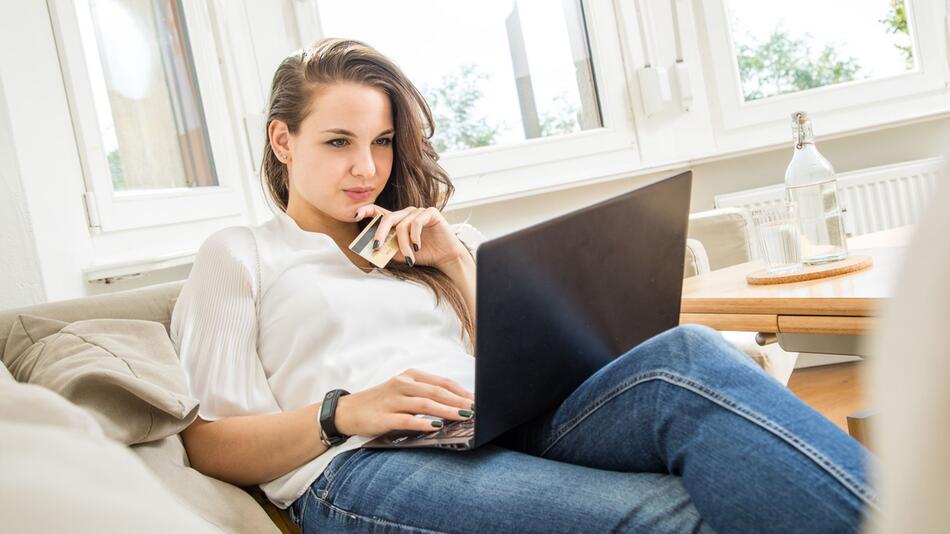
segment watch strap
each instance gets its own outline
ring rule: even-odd
[[[349,437],[338,432],[335,425],[335,414],[339,398],[350,393],[342,389],[336,389],[326,393],[319,415],[319,421],[321,433],[321,441],[329,447],[337,445],[345,441]]]

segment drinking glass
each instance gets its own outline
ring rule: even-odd
[[[798,205],[794,202],[782,202],[752,209],[751,216],[758,238],[763,258],[766,264],[766,272],[771,275],[791,274],[801,272],[803,268],[801,252],[801,232],[798,214]]]

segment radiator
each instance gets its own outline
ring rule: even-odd
[[[841,173],[837,175],[839,200],[844,211],[845,232],[850,237],[916,223],[934,191],[937,179],[944,175],[949,159],[938,157]],[[784,186],[781,184],[714,196],[716,208],[735,207],[748,209],[780,202],[784,199]]]

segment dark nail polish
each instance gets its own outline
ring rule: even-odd
[[[379,240],[374,240],[372,247],[373,250],[375,250],[379,248],[380,242]]]
[[[440,428],[443,426],[443,422],[440,420],[432,420],[431,423],[432,426],[436,428]]]
[[[359,217],[359,212],[358,212],[354,215],[354,219],[358,219]]]
[[[470,417],[472,414],[472,412],[468,410],[459,410],[458,412],[460,416],[466,417]]]
[[[417,244],[413,243],[412,246],[413,250],[417,252],[419,251],[419,246]]]
[[[411,257],[407,256],[406,258],[406,262],[409,267],[413,267],[414,265],[414,261]]]
[[[471,405],[471,410],[474,410],[475,409],[475,405],[473,402]]]

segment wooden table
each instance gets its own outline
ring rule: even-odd
[[[873,330],[880,304],[891,295],[903,257],[903,250],[913,231],[913,225],[848,239],[849,253],[872,256],[872,268],[848,274],[823,279],[777,285],[751,286],[745,282],[746,275],[764,267],[761,260],[732,266],[685,279],[681,311],[681,323],[703,324],[721,330],[748,331],[759,332],[761,340],[776,339],[786,351],[860,355],[864,353],[863,340]]]

